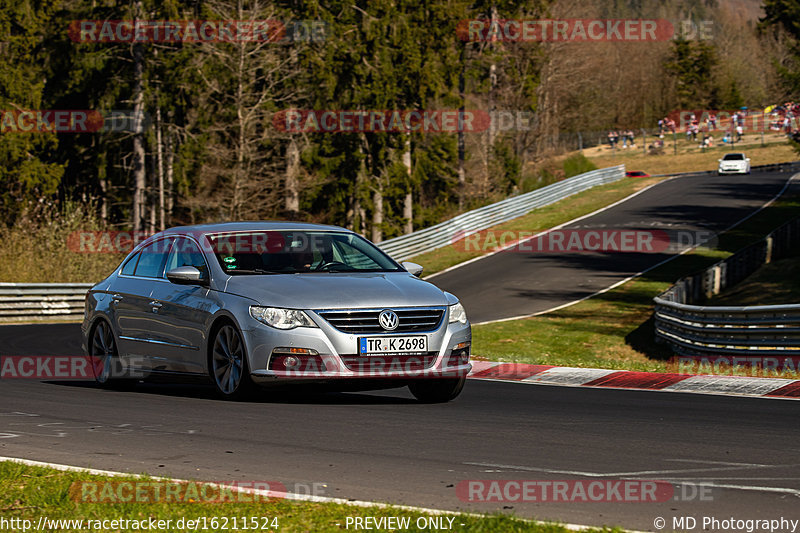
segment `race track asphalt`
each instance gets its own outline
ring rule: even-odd
[[[662,230],[675,246],[660,251],[656,245],[650,253],[645,246],[640,247],[646,252],[589,252],[560,251],[556,242],[550,248],[555,251],[528,251],[539,249],[531,245],[510,249],[431,277],[429,281],[459,297],[471,321],[476,323],[534,314],[589,296],[666,260],[685,248],[691,234],[701,238],[707,233],[717,233],[754,212],[780,192],[792,174],[779,172],[762,172],[749,175],[708,175],[680,177],[662,182],[634,197],[609,209],[566,226],[563,230],[606,231],[624,230],[645,231]],[[475,243],[487,243],[488,237]]]
[[[672,393],[582,389],[471,380],[458,400],[444,405],[418,405],[405,388],[381,392],[284,395],[243,403],[214,400],[210,388],[197,385],[140,384],[134,391],[103,390],[86,383],[18,381],[3,381],[0,391],[0,455],[88,467],[182,478],[221,481],[281,481],[290,491],[305,492],[316,483],[325,485],[318,495],[456,510],[493,511],[580,524],[613,525],[652,531],[654,518],[686,515],[752,518],[800,517],[796,502],[800,493],[799,426],[800,402]],[[680,482],[674,493],[689,500],[656,503],[542,502],[472,502],[459,500],[455,487],[469,480],[599,480],[635,479]]]

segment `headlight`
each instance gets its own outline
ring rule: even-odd
[[[306,313],[300,310],[255,306],[250,306],[250,313],[253,318],[267,325],[278,329],[287,330],[299,327],[317,327],[315,323],[310,319]]]
[[[449,306],[449,323],[454,323],[459,322],[463,324],[467,323],[467,316],[465,311],[461,303],[456,303],[456,304]]]

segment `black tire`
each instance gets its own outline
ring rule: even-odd
[[[224,399],[237,400],[244,399],[250,396],[255,387],[250,376],[249,368],[245,346],[240,331],[230,322],[224,322],[215,330],[211,340],[209,355],[209,374],[218,396]]]
[[[113,374],[120,372],[119,356],[113,332],[110,325],[104,320],[99,320],[93,329],[88,347],[90,364],[95,381],[99,386],[107,388],[130,388],[136,385],[137,379],[125,378]]]
[[[428,379],[422,378],[411,382],[408,386],[412,394],[422,403],[443,403],[448,402],[456,398],[462,391],[465,385],[466,377],[457,378],[450,378]]]

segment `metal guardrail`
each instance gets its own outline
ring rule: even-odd
[[[76,319],[83,317],[85,294],[93,284],[85,283],[63,284],[39,283],[35,284],[15,283],[0,283],[0,321],[11,322],[51,319],[55,318]]]
[[[787,355],[800,356],[800,304],[737,307],[731,306],[702,306],[694,305],[741,281],[763,265],[775,260],[793,255],[800,241],[800,219],[796,219],[773,231],[761,241],[741,250],[701,272],[681,279],[655,299],[655,328],[657,341],[669,343],[676,353],[689,356],[710,355],[769,356]]]
[[[800,356],[800,305],[786,305],[743,307],[706,307],[670,303],[656,305],[656,327],[657,337],[667,342],[676,353],[689,356],[708,355],[770,356],[783,355]]]
[[[397,260],[403,260],[447,245],[472,233],[521,216],[534,209],[545,206],[596,186],[617,181],[625,176],[624,164],[613,167],[592,171],[560,181],[542,188],[464,213],[446,221],[424,229],[378,243],[380,248]]]

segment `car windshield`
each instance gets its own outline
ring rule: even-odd
[[[732,161],[743,160],[745,159],[744,154],[738,153],[733,153],[729,154],[726,154],[723,158],[723,160],[728,161]]]
[[[276,230],[266,231],[224,233],[207,236],[214,254],[225,272],[232,275],[275,274],[287,274],[317,272],[393,272],[402,271],[401,267],[383,252],[358,235],[350,233],[323,231]]]

